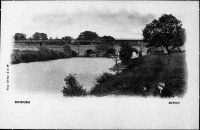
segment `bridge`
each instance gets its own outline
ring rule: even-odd
[[[72,50],[72,51],[76,52],[79,56],[85,56],[89,53],[87,52],[97,53],[96,51],[96,47],[100,42],[100,45],[102,41],[98,40],[72,40],[69,44]],[[45,45],[46,46],[50,49],[58,51],[63,51],[63,45],[68,44],[70,42],[68,41],[60,39],[55,39],[57,40],[15,40],[16,45],[21,45],[21,44],[29,46],[32,44],[36,45],[37,46]],[[114,45],[114,49],[117,51],[121,50],[120,49],[120,44],[124,42],[132,45],[132,48],[135,48],[138,52],[141,51],[142,51],[142,55],[146,55],[147,51],[147,48],[145,47],[146,43],[143,40],[139,39],[140,40],[134,39],[118,39],[114,40],[106,40],[110,42]],[[57,47],[52,47],[52,45],[55,46]],[[51,44],[54,43],[55,45]]]
[[[79,56],[84,56],[88,55],[88,52],[98,53],[96,51],[96,46],[98,45],[82,45],[78,46],[74,45],[70,45],[72,51],[76,52]],[[138,52],[142,51],[142,55],[146,55],[147,53],[147,48],[144,46],[140,46],[136,45],[134,46],[133,44],[132,48],[135,48]],[[114,48],[116,51],[120,51],[120,47],[117,43],[115,46],[114,44]]]

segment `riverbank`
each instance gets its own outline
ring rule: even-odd
[[[145,91],[145,96],[153,96],[155,93],[157,85],[160,82],[164,82],[167,88],[168,88],[173,92],[175,96],[182,97],[185,93],[187,89],[187,68],[185,58],[185,53],[176,53],[169,56],[167,54],[159,55],[150,55],[139,58],[132,59],[129,65],[121,73],[114,75],[107,75],[106,80],[92,88],[90,92],[91,95],[101,96],[110,95],[136,95],[143,96],[144,92],[143,88],[145,87],[149,88],[149,89]]]
[[[28,50],[18,51],[14,51],[11,55],[11,64],[27,63],[31,62],[42,61],[46,61],[58,59],[69,58],[73,55],[59,51],[56,51],[50,50],[46,48],[41,48],[38,50]]]

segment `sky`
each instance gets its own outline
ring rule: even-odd
[[[17,2],[9,3],[9,7],[4,1],[2,8],[3,11],[7,11],[4,21],[8,22],[10,28],[12,28],[13,35],[16,33],[23,33],[27,35],[27,38],[31,36],[36,32],[46,33],[48,37],[56,38],[61,38],[65,36],[70,36],[76,39],[80,33],[86,31],[91,31],[96,32],[100,36],[108,35],[112,36],[117,39],[143,39],[142,32],[146,24],[150,23],[152,20],[157,19],[163,14],[171,14],[173,15],[183,22],[183,27],[185,21],[187,17],[185,14],[187,10],[188,6],[188,2],[162,2],[128,1],[94,1],[96,2],[88,1],[62,1],[40,2],[36,1],[26,2]]]

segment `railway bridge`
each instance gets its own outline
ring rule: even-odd
[[[87,53],[97,53],[96,51],[96,47],[97,45],[95,41],[84,40],[81,40],[77,41],[72,41],[72,44],[70,46],[72,50],[76,52],[79,56],[85,56],[89,54]],[[141,40],[125,39],[118,39],[111,42],[114,44],[114,49],[117,51],[121,50],[120,49],[120,44],[124,42],[132,45],[132,48],[135,48],[139,53],[141,50],[142,54],[142,55],[146,55],[147,51],[147,48],[145,47],[146,43]]]

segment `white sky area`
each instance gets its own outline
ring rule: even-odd
[[[92,31],[96,32],[99,36],[110,35],[117,39],[122,38],[139,39],[143,39],[142,32],[146,24],[150,23],[152,20],[157,19],[163,14],[172,14],[178,19],[182,21],[184,26],[185,19],[189,16],[185,15],[188,2],[144,2],[138,1],[133,2],[129,1],[108,1],[110,2],[102,1],[94,1],[96,2],[88,1],[63,1],[55,2],[57,1],[49,2],[33,2],[35,1],[27,2],[15,2],[9,3],[8,7],[3,5],[7,3],[4,2],[1,10],[6,12],[5,22],[8,22],[10,28],[12,28],[13,35],[18,32],[19,33],[23,33],[27,35],[27,38],[31,36],[36,32],[42,32],[47,34],[48,38],[52,37],[53,38],[57,37],[61,38],[64,36],[70,36],[76,39],[80,33],[84,31]]]

